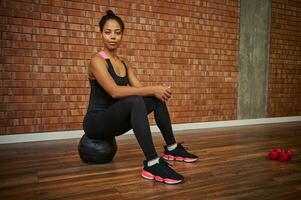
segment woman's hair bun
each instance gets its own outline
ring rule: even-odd
[[[119,16],[115,15],[113,11],[111,10],[107,10],[106,12],[106,16],[105,14],[101,19],[99,23],[100,31],[103,32],[104,26],[108,20],[113,20],[117,21],[120,26],[122,32],[123,32],[125,27],[123,22],[121,18]]]
[[[111,16],[115,16],[114,12],[112,10],[108,10],[106,11],[107,15]]]

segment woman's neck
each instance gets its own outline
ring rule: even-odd
[[[107,54],[106,55],[114,59],[118,58],[117,57],[117,50],[109,50],[105,48],[104,49],[103,51]]]

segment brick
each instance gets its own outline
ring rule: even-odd
[[[55,88],[60,86],[60,82],[59,81],[43,80],[35,80],[32,85],[34,86],[32,87],[39,88],[43,87],[50,88]]]
[[[88,101],[89,99],[89,97],[80,95],[73,95],[73,93],[69,93],[71,94],[67,96],[61,96],[61,99],[59,99],[65,102],[84,102],[84,103]]]
[[[89,85],[90,84],[86,81],[80,81],[76,80],[78,81],[61,81],[60,83],[60,87],[66,87],[64,88],[74,87],[78,88],[79,87],[88,87]]]
[[[32,85],[33,85],[31,80],[4,80],[3,82],[3,86],[6,87],[12,87],[10,88],[17,87],[24,87],[24,88],[28,87],[32,87]]]
[[[12,126],[19,126],[30,125],[34,125],[41,124],[41,119],[39,118],[20,118],[18,119],[12,119]]]
[[[63,116],[62,113],[63,113],[62,110],[39,110],[41,111],[36,111],[35,116],[41,118],[49,117],[58,116]]]
[[[0,105],[1,110],[11,111],[16,110],[23,111],[28,110],[32,110],[32,111],[41,109],[42,108],[41,104],[31,103],[9,103],[11,104]]]
[[[50,102],[60,102],[61,100],[61,96],[56,94],[52,95],[47,95],[35,96],[35,102],[42,102],[40,103],[45,102],[43,103]]]
[[[47,116],[46,118],[42,118],[42,120],[41,120],[43,124],[51,125],[52,124],[61,124],[66,122],[67,120],[66,118],[62,117],[49,117]]]
[[[34,65],[32,68],[32,71],[35,72],[60,72],[60,66],[54,65],[55,66],[49,65],[41,65],[43,66],[38,65]]]
[[[40,88],[41,92],[40,94],[46,95],[53,94],[59,94],[63,93],[63,94],[65,93],[65,89],[55,88]]]
[[[3,102],[5,103],[9,103],[24,102],[33,102],[33,96],[5,96]]]
[[[90,93],[90,88],[86,87],[87,88],[68,88],[68,93],[70,94],[74,94],[87,95],[87,98],[89,93]]]
[[[50,102],[46,104],[43,104],[43,109],[48,110],[53,110],[62,109],[66,109],[67,107],[67,105],[63,102]]]
[[[33,35],[32,40],[36,42],[49,43],[59,43],[59,38],[58,36],[54,36],[40,35]]]
[[[60,123],[58,124],[42,124],[44,125],[39,128],[42,132],[47,132],[51,131],[50,132],[58,130],[66,130],[65,128],[65,124]]]
[[[82,38],[63,37],[60,37],[60,43],[73,44],[79,44],[84,45],[87,43],[85,42],[86,40]]]

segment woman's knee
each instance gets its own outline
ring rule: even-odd
[[[150,113],[154,111],[158,108],[162,107],[166,107],[166,106],[165,102],[160,100],[160,99],[153,97],[144,97],[144,101],[147,109],[147,112]]]
[[[124,105],[132,107],[137,106],[144,106],[144,102],[142,97],[140,96],[135,95],[131,96],[128,96],[122,99],[122,101],[126,104]]]

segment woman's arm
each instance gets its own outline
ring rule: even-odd
[[[138,80],[138,82],[134,80],[135,84],[140,87],[125,86],[121,86],[117,85],[109,73],[107,69],[107,64],[102,58],[98,56],[94,56],[91,61],[90,67],[90,71],[92,72],[96,79],[99,84],[114,98],[120,98],[133,95],[146,96],[154,96],[162,100],[162,101],[166,101],[170,97],[171,93],[169,87],[157,86],[142,87],[142,85]]]

